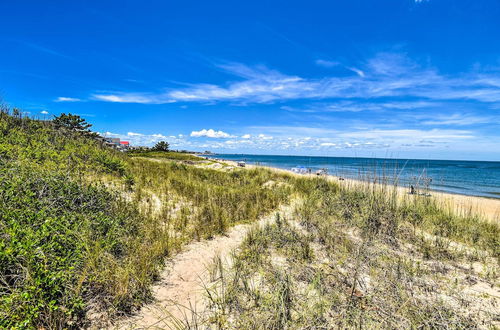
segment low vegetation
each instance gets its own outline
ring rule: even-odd
[[[294,216],[287,218],[277,215],[275,223],[251,231],[229,267],[217,262],[212,271],[214,282],[206,287],[212,312],[204,322],[220,328],[317,328],[374,326],[391,327],[470,327],[478,324],[490,326],[494,319],[488,298],[476,300],[457,296],[464,283],[480,282],[498,286],[499,226],[471,216],[461,217],[443,209],[430,199],[416,196],[399,197],[389,189],[351,188],[320,178],[297,177],[265,169],[242,169],[214,163],[188,153],[170,152],[164,144],[160,150],[122,153],[102,145],[89,130],[89,124],[70,114],[55,121],[39,121],[21,116],[20,112],[4,109],[0,114],[0,302],[0,328],[76,328],[100,324],[118,315],[131,312],[152,298],[150,289],[166,259],[177,253],[188,243],[222,234],[236,223],[249,223],[291,201],[297,201]],[[481,307],[466,309],[474,304]]]
[[[127,153],[132,157],[139,157],[152,158],[161,159],[176,160],[194,162],[198,162],[202,160],[202,158],[189,153],[176,152],[172,151],[156,151],[153,150],[149,151],[134,151]]]
[[[105,147],[90,135],[77,129],[62,129],[50,121],[38,121],[5,110],[0,113],[0,249],[0,328],[37,327],[57,328],[85,326],[90,320],[97,322],[117,314],[129,312],[151,298],[149,289],[165,259],[191,240],[205,238],[222,233],[234,223],[253,220],[284,202],[292,190],[285,185],[277,189],[266,188],[263,184],[270,180],[286,182],[289,178],[265,170],[241,171],[230,173],[198,168],[171,161],[171,158],[185,160],[200,159],[192,155],[163,151],[137,154],[132,157]],[[157,161],[141,158],[146,156]]]
[[[500,244],[499,227],[476,218],[458,217],[437,207],[432,199],[413,196],[401,199],[388,188],[380,189],[368,186],[354,190],[326,182],[322,185],[317,185],[315,190],[305,194],[295,209],[295,214],[287,219],[277,214],[275,223],[251,231],[243,244],[234,255],[230,266],[224,267],[219,259],[214,262],[212,280],[207,286],[207,299],[212,309],[208,316],[197,320],[221,328],[255,329],[314,328],[493,328],[498,325],[498,296],[499,276],[498,251]]]

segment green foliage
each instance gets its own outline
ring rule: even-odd
[[[89,244],[99,244],[103,251],[115,257],[123,255],[126,250],[126,238],[137,233],[134,218],[129,210],[112,195],[102,187],[91,186],[75,181],[69,176],[48,171],[34,172],[25,168],[2,168],[0,175],[0,230],[2,237],[0,244],[0,277],[3,283],[0,301],[0,327],[4,328],[43,325],[53,328],[58,328],[82,318],[84,311],[84,295],[93,290],[94,283],[84,278],[80,288],[73,286],[81,277],[81,272],[86,264]]]
[[[479,324],[490,326],[495,322],[495,304],[487,304],[491,297],[482,296],[480,304],[476,295],[468,295],[448,281],[450,277],[470,278],[471,271],[464,268],[462,274],[447,271],[456,263],[445,264],[442,258],[458,260],[458,256],[444,246],[445,239],[438,240],[439,248],[430,240],[417,240],[401,231],[386,231],[388,216],[398,218],[400,209],[389,200],[371,190],[353,192],[342,188],[333,193],[319,194],[309,191],[303,202],[298,204],[294,216],[286,220],[278,215],[275,223],[248,231],[244,243],[236,250],[227,268],[218,266],[220,276],[212,276],[212,283],[206,286],[210,315],[199,322],[200,326],[221,328],[254,329],[259,328],[272,329],[389,328],[472,328]],[[459,218],[451,216],[440,220],[449,224],[442,230],[452,232]],[[343,217],[345,203],[356,208],[346,221]],[[421,207],[427,200],[415,201],[413,206]],[[408,201],[401,201],[400,207],[409,209]],[[380,224],[376,231],[369,225],[374,221]],[[478,308],[471,310],[471,302],[478,304]],[[424,212],[424,208],[415,210],[418,215]],[[487,312],[484,305],[490,306]],[[431,214],[422,214],[424,218]]]
[[[309,226],[320,226],[313,219],[322,223],[331,218],[341,221],[345,224],[358,227],[369,238],[382,238],[389,241],[394,241],[406,234],[407,223],[411,225],[415,231],[420,230],[444,238],[463,243],[486,250],[495,258],[500,258],[500,228],[498,224],[486,221],[477,216],[472,215],[464,216],[456,215],[451,211],[438,205],[437,201],[428,197],[415,197],[399,196],[396,192],[395,187],[383,186],[362,186],[325,189],[320,186],[311,187],[312,183],[308,185],[299,182],[302,191],[309,191],[301,205],[297,209],[302,221]]]
[[[90,131],[91,124],[90,124],[84,119],[77,115],[67,114],[63,113],[58,116],[54,116],[52,122],[55,128],[67,132],[76,133],[82,135],[90,137],[95,137],[98,135]]]
[[[89,310],[113,317],[117,313],[129,312],[150,298],[150,287],[162,266],[165,258],[193,239],[208,237],[224,232],[234,223],[254,220],[286,200],[292,190],[288,185],[277,189],[266,188],[265,183],[270,180],[286,182],[289,178],[263,170],[228,173],[189,166],[167,160],[201,160],[190,154],[167,152],[153,152],[133,154],[148,158],[161,156],[161,161],[129,157],[103,145],[86,134],[68,134],[67,129],[52,124],[0,111],[0,248],[0,328],[75,328],[88,325],[86,317]]]
[[[420,308],[421,300],[405,304],[412,297],[407,290],[393,290],[405,276],[420,276],[423,270],[400,258],[400,251],[390,252],[394,246],[414,243],[417,258],[458,258],[449,248],[450,240],[478,248],[499,260],[500,232],[498,225],[473,217],[458,217],[427,198],[399,198],[388,189],[346,188],[322,178],[299,178],[264,169],[231,169],[222,165],[219,170],[202,167],[205,161],[191,154],[160,151],[121,153],[106,147],[87,133],[90,125],[69,114],[53,122],[39,121],[23,117],[19,111],[12,114],[2,111],[0,119],[0,328],[77,328],[89,325],[86,316],[89,311],[111,316],[132,311],[150,298],[150,287],[166,259],[190,241],[225,233],[233,224],[253,221],[297,195],[303,200],[294,212],[307,235],[295,229],[286,218],[278,216],[275,225],[250,232],[234,263],[234,276],[224,299],[216,303],[221,312],[216,318],[218,325],[224,325],[231,303],[239,313],[235,319],[239,326],[279,328],[335,325],[341,328],[380,323],[394,328],[399,320],[409,327],[440,325],[444,317],[454,318],[458,326],[468,326],[471,322],[433,301]],[[362,266],[370,267],[381,284],[375,287],[379,295],[392,292],[385,306],[376,300],[352,298]],[[321,245],[323,257],[330,258],[331,265],[319,264],[311,240]],[[316,289],[307,299],[298,299],[297,283]],[[290,269],[281,269],[274,259],[276,253],[285,257]],[[375,307],[384,309],[384,315],[397,315],[397,320],[381,318]],[[384,249],[371,253],[377,242],[384,242]],[[416,236],[421,232],[436,236],[434,240]],[[252,278],[263,285],[259,288],[252,287]],[[347,280],[343,270],[355,276]],[[420,286],[416,280],[409,288]],[[325,319],[337,315],[335,321]]]
[[[153,158],[164,159],[184,161],[189,161],[198,162],[202,160],[202,158],[193,155],[188,153],[173,152],[173,151],[166,152],[150,151],[134,151],[126,153],[132,157],[140,157]]]
[[[165,152],[169,151],[169,143],[165,141],[161,141],[157,143],[156,143],[154,147],[151,149],[154,151],[161,151]]]
[[[11,116],[5,111],[0,113],[0,245],[0,328],[31,328],[36,326],[52,328],[60,328],[82,324],[88,298],[116,296],[107,278],[101,278],[110,264],[102,263],[96,266],[92,260],[107,260],[118,268],[133,252],[131,246],[136,247],[135,239],[149,242],[139,224],[145,223],[136,208],[102,185],[88,183],[92,177],[105,175],[119,181],[126,172],[125,157],[119,153],[107,148],[85,135],[70,135],[63,133],[49,122],[39,121],[17,115]],[[143,287],[131,291],[132,296],[139,292],[147,292],[147,281]],[[150,267],[151,274],[156,271],[155,267]],[[134,302],[129,300],[128,305]]]
[[[126,171],[126,166],[125,162],[121,159],[112,156],[106,153],[100,153],[102,154],[98,154],[96,159],[98,163],[102,165],[106,170],[109,173],[117,173],[121,175],[125,175]]]
[[[210,237],[216,234],[224,233],[229,226],[235,223],[254,220],[263,214],[272,210],[286,200],[292,190],[287,184],[274,189],[265,188],[265,183],[271,181],[284,181],[288,178],[267,170],[243,170],[231,172],[226,172],[189,166],[174,162],[159,162],[135,158],[130,161],[131,171],[138,174],[135,190],[139,193],[154,192],[156,196],[164,195],[165,199],[161,204],[168,204],[172,194],[178,196],[186,203],[192,203],[193,207],[189,215],[190,222],[183,222],[183,234],[197,239]]]
[[[55,129],[50,122],[34,120],[26,117],[12,116],[5,112],[0,112],[0,161],[7,163],[16,163],[22,166],[29,166],[36,169],[61,170],[75,174],[82,173],[109,173],[113,175],[123,175],[126,157],[119,152],[104,147],[97,141],[86,136],[72,135]]]

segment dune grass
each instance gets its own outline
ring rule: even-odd
[[[57,328],[86,326],[91,319],[95,322],[123,313],[127,313],[151,298],[149,289],[165,259],[191,240],[205,238],[224,233],[229,226],[239,222],[252,221],[284,202],[292,191],[288,184],[272,190],[263,184],[271,180],[286,182],[288,177],[263,170],[239,171],[228,173],[189,166],[160,157],[161,161],[153,161],[143,158],[133,158],[105,147],[91,138],[59,131],[49,122],[39,121],[2,111],[0,117],[0,251],[0,328],[35,327]],[[194,156],[175,153],[166,153],[185,156]]]
[[[203,160],[203,158],[194,155],[189,153],[176,152],[170,151],[131,151],[127,153],[130,157],[143,157],[161,159],[165,159],[185,161],[189,161],[198,162]]]
[[[494,282],[498,280],[499,227],[472,216],[458,217],[427,198],[398,198],[389,187],[380,190],[370,187],[349,189],[320,178],[297,177],[261,168],[243,169],[221,166],[218,170],[185,163],[198,157],[180,153],[152,153],[127,155],[105,147],[92,138],[60,131],[49,121],[38,121],[5,110],[0,112],[0,303],[0,328],[75,328],[101,324],[110,318],[132,311],[152,298],[150,288],[166,260],[192,241],[224,233],[234,224],[251,222],[294,198],[300,199],[294,219],[278,218],[275,225],[251,233],[240,252],[235,255],[235,263],[223,282],[224,296],[213,296],[214,315],[209,321],[221,327],[256,327],[359,326],[381,322],[389,327],[438,326],[447,320],[458,326],[468,326],[478,318],[462,316],[460,310],[443,306],[438,299],[415,299],[409,292],[421,284],[416,277],[430,272],[415,262],[481,262],[488,266],[484,276]],[[375,284],[370,291],[362,286],[367,273]]]
[[[212,281],[206,288],[210,311],[208,316],[198,323],[224,329],[236,328],[240,329],[383,328],[457,328],[494,327],[498,302],[485,292],[476,294],[467,288],[479,281],[493,287],[499,285],[498,251],[500,236],[498,226],[474,217],[460,217],[438,207],[437,202],[426,197],[410,196],[401,198],[395,191],[395,187],[366,186],[346,187],[320,179],[297,183],[306,186],[293,216],[287,219],[277,214],[275,223],[249,232],[244,242],[234,254],[230,265],[226,266],[219,260],[214,261]],[[473,264],[483,270],[474,272]]]

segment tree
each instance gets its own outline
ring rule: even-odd
[[[55,128],[60,130],[64,130],[92,137],[96,137],[98,133],[95,133],[90,130],[91,124],[86,122],[86,120],[77,115],[67,114],[63,113],[59,116],[55,116],[52,122]]]
[[[157,143],[153,148],[154,151],[169,151],[169,143],[165,141],[161,141]]]

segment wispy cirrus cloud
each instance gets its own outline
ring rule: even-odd
[[[326,68],[330,68],[341,67],[345,69],[355,73],[359,76],[361,77],[365,77],[365,73],[361,70],[355,67],[343,65],[341,62],[327,60],[321,59],[317,59],[315,62],[316,65]]]
[[[353,67],[345,67],[349,70],[355,73],[359,76],[361,77],[365,77],[365,73],[361,70],[357,68]]]
[[[324,127],[294,126],[254,126],[248,128],[251,130],[265,132],[269,134],[273,134],[278,140],[280,137],[289,138],[300,138],[307,137],[310,139],[318,139],[324,142],[339,143],[347,141],[351,143],[360,142],[358,143],[372,142],[379,144],[386,143],[390,140],[398,142],[404,141],[409,142],[413,142],[424,139],[446,142],[452,142],[475,138],[475,133],[470,130],[462,130],[443,128],[421,129],[386,129],[374,128],[358,129],[350,128],[341,130]]]
[[[324,103],[326,102],[308,104],[307,106],[300,107],[282,106],[281,109],[293,112],[318,113],[329,112],[350,112],[373,111],[398,110],[412,110],[424,108],[438,107],[443,104],[439,102],[423,101],[385,101],[374,103],[376,102],[367,101],[363,102],[347,100],[332,102]]]
[[[128,103],[151,104],[162,104],[173,103],[177,100],[172,99],[167,95],[157,94],[159,95],[151,94],[127,93],[119,93],[115,94],[93,94],[90,99],[101,101],[117,103]]]
[[[29,42],[18,40],[15,41],[19,44],[20,44],[24,46],[43,53],[59,57],[68,59],[72,59],[71,57],[61,53],[60,52],[50,48],[37,44],[30,42]]]
[[[446,126],[467,126],[472,125],[489,123],[496,122],[500,122],[500,117],[471,115],[469,114],[456,113],[449,115],[437,115],[425,120],[421,121],[421,124],[425,125]]]
[[[56,102],[78,102],[82,101],[82,100],[78,98],[68,97],[59,97],[54,100]]]
[[[239,63],[218,65],[219,68],[240,79],[219,85],[215,84],[195,83],[186,88],[170,89],[160,93],[95,93],[92,98],[99,101],[153,104],[177,102],[220,102],[227,101],[245,103],[271,103],[281,101],[302,99],[307,100],[342,99],[372,100],[385,97],[411,97],[431,101],[456,100],[472,100],[489,103],[500,102],[500,78],[493,74],[471,72],[455,76],[441,75],[435,68],[419,65],[403,54],[397,53],[381,53],[370,59],[360,68],[348,68],[357,74],[353,76],[332,76],[319,79],[288,75],[264,66],[249,66]]]
[[[316,65],[321,66],[327,68],[332,68],[341,65],[341,63],[340,62],[327,60],[321,59],[317,59],[315,62]]]
[[[391,129],[387,130],[381,129],[372,129],[370,130],[340,133],[338,136],[346,138],[376,139],[409,139],[413,140],[420,139],[428,139],[452,141],[455,140],[470,139],[475,137],[471,131],[465,130],[441,129],[422,130],[420,129]]]

